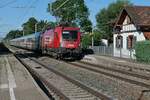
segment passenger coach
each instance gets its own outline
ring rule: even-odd
[[[54,56],[55,58],[72,57],[81,58],[82,56],[82,54],[80,46],[80,39],[81,33],[79,28],[71,27],[66,27],[58,26],[53,29],[49,29],[43,32],[40,32],[34,33],[30,35],[25,36],[11,40],[11,45],[25,49],[41,52],[44,54],[48,54]]]

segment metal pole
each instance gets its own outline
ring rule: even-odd
[[[92,50],[94,46],[94,42],[93,33],[92,35]]]
[[[122,56],[122,51],[120,47],[120,59]]]
[[[24,28],[23,30],[23,37],[24,35]]]
[[[93,30],[94,32],[94,26],[92,29],[92,50],[94,46],[94,39],[93,34],[94,36]]]
[[[24,35],[24,24],[22,27],[23,37]]]
[[[37,31],[37,24],[39,23],[36,23],[35,26],[35,34]]]

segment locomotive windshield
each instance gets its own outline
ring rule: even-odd
[[[63,41],[64,40],[76,40],[78,36],[78,32],[76,31],[64,31],[62,34]]]

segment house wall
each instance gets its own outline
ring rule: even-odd
[[[135,59],[135,55],[134,57],[135,53],[135,50],[129,50],[127,47],[127,38],[129,35],[133,35],[137,37],[137,41],[141,41],[145,40],[145,38],[143,32],[141,32],[137,31],[137,30],[134,24],[128,24],[127,26],[127,18],[126,18],[123,24],[123,25],[120,35],[123,36],[123,48],[119,49],[121,48],[116,48],[116,38],[118,34],[114,34],[113,36],[114,44],[113,42],[114,46],[114,56],[119,57],[127,58],[131,58]]]

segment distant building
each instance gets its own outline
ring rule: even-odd
[[[133,48],[135,44],[136,41],[139,41],[150,40],[150,7],[148,6],[127,6],[122,10],[114,27],[113,42],[114,40],[114,56],[118,57],[129,58],[135,58],[135,50]]]
[[[106,46],[108,46],[108,40],[106,39],[101,39],[101,45]]]

